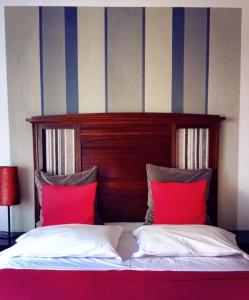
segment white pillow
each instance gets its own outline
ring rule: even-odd
[[[116,251],[117,245],[122,231],[122,227],[118,226],[90,225],[80,224],[69,224],[65,225],[59,225],[40,227],[32,230],[19,237],[17,240],[17,244],[7,250],[10,257],[22,256],[23,257],[91,257],[120,258]]]
[[[235,235],[223,229],[206,225],[146,225],[134,230],[133,233],[136,236],[138,245],[138,251],[133,254],[133,257],[140,257],[148,255],[151,256],[162,256],[175,257],[179,256],[188,257],[213,256],[226,256],[230,255],[241,254],[248,259],[248,255],[239,249],[235,240]]]

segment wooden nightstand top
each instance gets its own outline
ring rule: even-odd
[[[19,236],[23,234],[23,232],[12,232],[11,235],[11,239],[9,242],[8,237],[8,232],[0,231],[0,251],[4,250],[10,247],[15,244],[15,241]]]
[[[236,240],[240,248],[246,252],[248,252],[249,254],[249,230],[233,230],[232,232],[236,234]]]

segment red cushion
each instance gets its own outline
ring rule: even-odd
[[[202,180],[197,182],[185,183],[171,183],[151,182],[152,193],[154,204],[154,224],[206,224],[206,202],[205,204],[206,196],[207,180]]]
[[[42,184],[42,212],[44,220],[43,225],[46,226],[50,225],[67,224],[75,223],[86,224],[94,224],[94,205],[96,190],[97,183],[91,183],[86,185],[74,186],[66,186],[50,185]]]

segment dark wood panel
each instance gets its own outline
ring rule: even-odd
[[[176,129],[181,128],[209,128],[209,164],[213,171],[213,176],[211,186],[211,196],[208,206],[208,213],[214,225],[217,221],[217,203],[219,124],[224,118],[214,115],[174,114],[168,113],[100,113],[98,114],[87,114],[44,116],[33,117],[27,120],[33,124],[34,167],[43,169],[45,159],[43,135],[43,130],[47,128],[74,128],[76,132],[76,170],[81,171],[89,168],[96,164],[99,168],[98,189],[98,205],[103,221],[144,221],[147,201],[147,184],[145,167],[146,163],[150,163],[165,166],[176,167]],[[36,192],[36,221],[39,215],[39,206]]]
[[[145,215],[147,199],[146,163],[151,163],[161,165],[170,166],[171,158],[171,136],[169,132],[165,132],[160,134],[151,131],[149,135],[143,135],[138,132],[136,126],[126,134],[118,134],[120,131],[110,137],[109,132],[97,138],[89,136],[81,136],[82,145],[81,152],[82,169],[87,169],[91,167],[93,162],[98,166],[98,205],[103,221],[143,221]]]

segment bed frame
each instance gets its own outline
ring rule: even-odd
[[[179,144],[184,145],[190,154],[194,148],[193,141],[208,141],[203,148],[200,143],[197,153],[209,153],[205,156],[205,164],[213,169],[213,175],[211,185],[211,196],[208,206],[208,211],[212,221],[216,224],[217,212],[218,158],[219,124],[224,118],[217,116],[176,114],[136,113],[96,114],[35,117],[28,120],[33,126],[34,148],[34,167],[46,170],[50,168],[51,154],[50,149],[55,150],[54,142],[56,134],[62,138],[62,131],[67,142],[69,131],[73,138],[73,159],[65,159],[73,165],[73,170],[80,171],[88,168],[95,164],[99,165],[98,192],[98,205],[101,216],[104,221],[144,221],[147,199],[147,188],[145,164],[150,163],[167,166],[174,167],[179,165],[179,157],[183,158],[186,152],[179,153]],[[79,300],[86,299],[93,300],[100,299],[104,300],[115,299],[159,300],[206,299],[221,300],[247,299],[249,292],[249,271],[233,272],[215,272],[128,270],[119,271],[111,270],[91,270],[87,271],[11,269],[2,269],[0,273],[0,290],[1,300],[16,299],[72,299]],[[36,194],[36,219],[40,213]],[[184,143],[178,141],[182,131],[185,135]],[[57,151],[61,147],[61,141],[59,137]],[[199,137],[195,139],[197,133],[201,133]],[[70,147],[65,146],[64,153]]]
[[[46,157],[44,131],[48,129],[75,129],[75,168],[77,172],[88,169],[94,165],[98,165],[98,184],[97,205],[103,222],[128,221],[144,221],[147,204],[147,186],[145,165],[149,163],[169,167],[177,167],[177,130],[183,128],[209,128],[209,146],[208,165],[213,171],[211,186],[211,195],[207,210],[213,224],[217,224],[217,203],[219,124],[225,118],[215,115],[174,114],[170,113],[100,113],[96,114],[87,114],[40,116],[27,119],[27,121],[32,123],[33,133],[34,169],[45,169]],[[39,217],[39,205],[36,190],[35,195],[35,210],[36,222]]]

